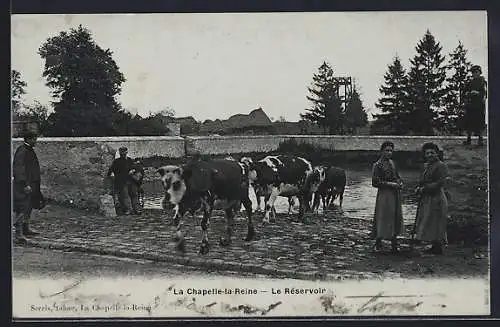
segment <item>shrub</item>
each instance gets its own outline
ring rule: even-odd
[[[324,151],[327,150],[318,146],[305,142],[299,142],[296,140],[292,138],[293,139],[288,139],[284,141],[280,142],[277,152],[282,153],[294,153],[292,154],[301,153],[306,153],[311,154]]]

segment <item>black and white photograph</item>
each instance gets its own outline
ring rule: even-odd
[[[11,14],[12,318],[35,318],[237,318],[490,315],[488,133],[488,40],[487,11],[426,11],[96,14]]]

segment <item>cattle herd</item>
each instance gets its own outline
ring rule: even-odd
[[[298,199],[299,205],[298,219],[303,222],[305,212],[316,212],[322,201],[323,211],[327,209],[338,195],[341,208],[346,184],[346,175],[343,169],[329,165],[312,166],[310,161],[302,157],[291,155],[274,155],[255,161],[248,157],[243,157],[238,161],[230,157],[223,159],[195,160],[179,166],[170,165],[157,168],[165,191],[161,206],[167,210],[174,210],[173,224],[177,226],[175,235],[178,250],[185,251],[185,242],[182,231],[182,219],[187,212],[192,214],[201,209],[204,215],[201,221],[202,235],[200,253],[205,254],[209,252],[208,231],[209,221],[216,201],[224,203],[225,219],[225,235],[220,240],[221,246],[228,246],[231,242],[234,214],[244,206],[247,218],[247,232],[246,241],[251,241],[255,235],[252,213],[252,204],[249,194],[252,185],[257,201],[257,208],[260,212],[261,198],[264,198],[264,211],[263,224],[275,222],[276,216],[274,205],[278,196],[287,197],[289,205],[289,214],[295,198]]]

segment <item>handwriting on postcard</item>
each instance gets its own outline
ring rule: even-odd
[[[311,298],[312,303],[319,312],[330,314],[375,314],[379,313],[386,314],[394,312],[414,312],[416,308],[422,305],[423,301],[407,301],[399,299],[387,299],[402,297],[416,297],[401,295],[397,296],[385,295],[381,292],[375,295],[349,296],[343,297],[335,295],[333,291],[323,287],[281,287],[259,288],[225,287],[198,288],[194,287],[179,287],[172,285],[143,303],[135,303],[132,294],[81,294],[74,289],[81,283],[77,282],[57,292],[49,294],[39,294],[42,302],[38,304],[30,304],[29,311],[36,315],[60,315],[73,314],[84,315],[92,313],[102,315],[119,315],[123,314],[132,315],[158,315],[175,307],[184,309],[197,314],[208,315],[227,313],[239,313],[247,315],[266,315],[277,308],[283,306],[292,306],[297,297],[304,296]],[[346,303],[347,298],[352,298],[350,305]],[[254,304],[257,297],[259,299],[258,304]],[[263,295],[267,297],[258,297]]]

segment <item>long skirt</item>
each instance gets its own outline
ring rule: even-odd
[[[404,232],[404,227],[402,211],[402,205],[399,191],[394,189],[379,188],[377,192],[372,237],[375,238],[390,239]]]
[[[475,133],[478,133],[484,130],[485,126],[486,110],[484,102],[480,101],[474,101],[466,106],[466,109],[464,117],[464,121],[465,129]]]
[[[446,238],[446,233],[448,213],[448,201],[444,189],[440,188],[435,194],[424,194],[419,202],[415,225],[415,235],[416,239],[424,241],[444,241]]]

